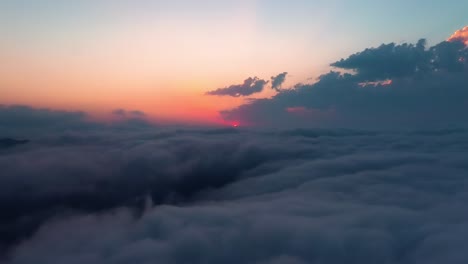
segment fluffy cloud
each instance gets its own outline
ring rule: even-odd
[[[425,49],[425,40],[421,40],[416,44],[407,44],[397,45],[394,43],[388,44],[384,44],[377,48],[371,48],[352,55],[350,57],[331,64],[331,66],[343,69],[356,71],[355,77],[363,81],[371,81],[390,78],[411,76],[420,71],[426,71],[430,60],[428,53]]]
[[[46,220],[58,214],[67,214],[75,211],[86,212],[96,212],[126,205],[140,211],[147,196],[156,204],[168,202],[182,202],[204,190],[219,187],[236,180],[249,170],[263,166],[265,170],[273,170],[266,165],[270,162],[283,160],[291,154],[302,155],[295,150],[289,149],[280,151],[281,145],[254,143],[251,135],[237,136],[238,130],[163,130],[153,127],[123,130],[112,127],[101,126],[88,130],[58,133],[54,131],[45,136],[39,136],[22,148],[9,152],[0,152],[0,167],[3,173],[0,182],[0,209],[3,213],[0,223],[1,238],[0,247],[5,247],[31,234]]]
[[[464,211],[468,190],[467,167],[464,156],[468,148],[468,132],[464,130],[417,131],[411,132],[373,132],[346,130],[302,130],[270,132],[233,130],[175,130],[136,132],[103,137],[96,135],[87,141],[73,140],[53,144],[51,140],[35,142],[26,149],[0,154],[2,172],[1,185],[2,234],[23,236],[8,251],[7,263],[203,263],[464,263],[468,256],[465,249],[468,225],[468,214]],[[28,234],[19,233],[30,227]]]
[[[389,44],[359,52],[332,64],[340,70],[352,71],[352,74],[333,71],[320,77],[315,84],[297,84],[294,89],[282,91],[271,99],[263,99],[253,100],[237,108],[221,112],[226,120],[239,120],[260,126],[291,127],[347,127],[381,129],[431,128],[467,126],[468,122],[464,115],[468,110],[468,90],[465,85],[468,81],[468,48],[460,41],[443,42],[430,48],[425,48],[425,41],[421,40],[416,44]]]
[[[280,91],[282,84],[285,82],[287,74],[288,74],[287,72],[283,72],[283,73],[276,75],[278,76],[273,76],[271,77],[272,89],[277,90],[275,91]]]
[[[460,41],[464,42],[467,47],[468,45],[468,26],[465,27],[455,32],[448,40],[449,41]]]
[[[245,80],[243,84],[236,85],[232,85],[228,87],[222,88],[217,89],[206,93],[207,95],[226,96],[237,97],[244,96],[248,96],[257,93],[262,92],[265,86],[268,82],[264,80],[260,79],[256,77],[250,77]]]

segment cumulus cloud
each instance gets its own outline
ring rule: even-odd
[[[468,26],[465,26],[465,27],[455,32],[448,40],[449,41],[459,41],[463,42],[467,47],[468,45]]]
[[[299,84],[293,89],[281,92],[272,98],[253,100],[239,107],[220,112],[226,120],[240,120],[246,123],[262,126],[297,127],[347,127],[381,129],[400,129],[468,126],[468,122],[463,113],[468,112],[468,90],[465,85],[468,81],[468,48],[460,41],[446,41],[426,49],[424,39],[415,44],[389,44],[359,52],[332,64],[337,70],[321,76],[315,84]],[[353,73],[342,73],[343,69]]]
[[[1,210],[8,213],[2,218],[2,234],[21,237],[8,251],[7,263],[190,263],[463,263],[468,256],[465,249],[468,225],[468,214],[464,211],[468,190],[467,167],[464,154],[468,148],[468,132],[464,130],[450,130],[399,132],[373,132],[349,130],[302,130],[275,132],[250,131],[182,130],[160,131],[152,133],[125,133],[127,140],[119,140],[122,135],[95,139],[89,144],[71,142],[59,147],[43,143],[22,150],[0,155],[0,165],[4,169],[1,179]],[[145,204],[139,214],[135,214],[136,203]],[[27,226],[31,232],[19,235]]]
[[[411,76],[420,71],[426,71],[430,60],[428,53],[425,49],[425,40],[421,40],[416,44],[407,44],[397,45],[394,43],[384,44],[377,48],[371,48],[352,55],[350,57],[331,64],[331,66],[343,69],[356,71],[356,77],[364,81],[371,81],[390,78]]]
[[[236,97],[247,96],[257,93],[262,92],[264,88],[268,81],[263,80],[256,77],[250,77],[245,80],[243,84],[233,85],[224,88],[220,88],[206,93],[207,95],[226,96]]]
[[[280,91],[282,84],[285,82],[287,74],[289,74],[286,72],[284,72],[277,75],[278,76],[273,76],[271,77],[272,89],[277,90],[275,91]]]

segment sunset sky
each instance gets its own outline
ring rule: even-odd
[[[468,259],[468,34],[468,0],[0,0],[0,264],[74,264],[220,263],[227,264],[379,264],[466,264]]]
[[[290,86],[300,82],[312,82],[320,75],[330,70],[329,64],[358,51],[385,43],[415,42],[420,38],[427,38],[429,44],[435,44],[446,39],[455,31],[468,24],[468,1],[449,1],[397,0],[393,1],[373,0],[348,1],[344,0],[298,0],[290,1],[268,0],[240,0],[230,1],[208,0],[193,1],[185,0],[160,1],[140,0],[84,0],[80,1],[64,0],[0,0],[0,104],[8,105],[17,104],[64,110],[83,110],[99,116],[117,109],[139,110],[156,119],[200,123],[222,123],[219,111],[240,106],[247,98],[207,96],[205,92],[235,84],[240,84],[248,77],[257,77],[268,80],[273,76],[285,71],[289,72],[285,85]],[[273,96],[275,91],[267,89],[254,98]]]

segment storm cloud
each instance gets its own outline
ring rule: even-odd
[[[233,85],[224,88],[220,88],[206,93],[207,95],[224,96],[239,97],[244,96],[248,96],[253,94],[262,92],[264,88],[268,81],[263,80],[256,77],[250,77],[244,80],[243,84]]]

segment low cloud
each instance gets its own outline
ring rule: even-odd
[[[143,112],[135,110],[129,111],[122,109],[114,110],[111,114],[117,119],[110,124],[105,124],[93,121],[87,113],[80,111],[71,111],[55,110],[44,108],[40,109],[22,105],[0,105],[0,138],[34,138],[49,135],[53,135],[71,133],[86,133],[98,130],[115,129],[126,129],[149,128],[154,126]]]
[[[6,248],[5,263],[145,263],[150,262],[177,263],[463,263],[468,256],[465,249],[468,226],[468,214],[464,211],[468,182],[465,176],[468,172],[464,154],[468,146],[468,132],[464,130],[435,130],[404,132],[375,132],[351,130],[288,130],[275,132],[232,130],[163,130],[143,133],[139,131],[88,137],[86,141],[70,138],[68,142],[38,141],[23,149],[0,154],[0,164],[2,168],[0,206],[2,213],[2,241]]]
[[[47,133],[53,131],[61,131],[79,129],[85,129],[94,126],[92,122],[88,121],[86,113],[77,111],[60,111],[48,109],[40,109],[19,105],[8,106],[4,105],[0,105],[0,137],[17,136],[21,136],[24,134],[28,134]]]
[[[250,77],[245,80],[243,84],[236,85],[232,85],[224,88],[220,88],[216,90],[210,91],[206,93],[207,95],[224,96],[239,97],[244,96],[248,96],[253,94],[262,92],[264,88],[268,81],[263,80],[256,77]]]

